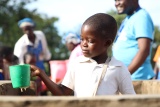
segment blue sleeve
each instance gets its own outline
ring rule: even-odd
[[[140,38],[143,37],[148,38],[152,40],[153,40],[154,27],[153,24],[151,17],[149,15],[146,11],[140,11],[140,12],[137,16],[137,21],[135,21],[134,28],[135,33],[136,37],[136,38]]]

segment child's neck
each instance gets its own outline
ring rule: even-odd
[[[99,64],[105,63],[108,57],[108,55],[104,55],[106,56],[99,56],[91,58],[93,59]]]

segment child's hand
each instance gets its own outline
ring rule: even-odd
[[[41,68],[39,68],[34,65],[30,65],[31,69],[31,76],[35,77],[33,76],[39,76],[41,71],[43,71],[39,69]]]

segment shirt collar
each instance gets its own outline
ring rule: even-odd
[[[34,45],[28,38],[27,34],[22,35],[24,36],[26,44],[29,45],[33,46]],[[36,37],[35,39],[35,43],[37,43],[38,39],[38,36],[34,33]]]
[[[112,56],[110,62],[109,61],[109,66],[122,66],[122,62],[121,62],[117,60]],[[81,56],[79,59],[80,64],[81,63],[86,62],[95,62],[96,64],[96,61],[90,58],[84,57],[86,56]]]
[[[110,63],[109,61],[109,66],[122,66],[122,62],[120,62],[120,61],[116,59],[112,56],[111,59]]]
[[[33,45],[29,40],[27,34],[25,34],[22,36],[24,39],[26,44],[29,45]]]
[[[86,62],[96,62],[96,61],[90,58],[83,56],[82,55],[79,59],[80,64],[81,63]]]

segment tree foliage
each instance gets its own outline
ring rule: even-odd
[[[37,0],[1,0],[0,3],[0,19],[1,17],[0,24],[0,43],[7,46],[14,48],[14,45],[19,38],[23,35],[23,33],[17,24],[18,21],[25,17],[29,17],[33,19],[35,21],[36,25],[35,30],[42,30],[46,36],[46,38],[48,42],[49,49],[51,50],[52,54],[52,59],[64,59],[68,58],[68,51],[64,45],[64,44],[61,43],[61,37],[58,33],[57,29],[54,25],[55,22],[59,20],[58,19],[57,17],[53,17],[49,18],[45,15],[41,16],[43,15],[38,14],[36,9],[32,10],[29,11],[29,10],[25,8],[26,5],[35,1]]]
[[[107,11],[108,14],[114,17],[117,22],[117,24],[118,28],[119,28],[123,20],[126,16],[125,14],[119,15],[118,15],[116,11],[112,10],[111,9],[108,13]]]

